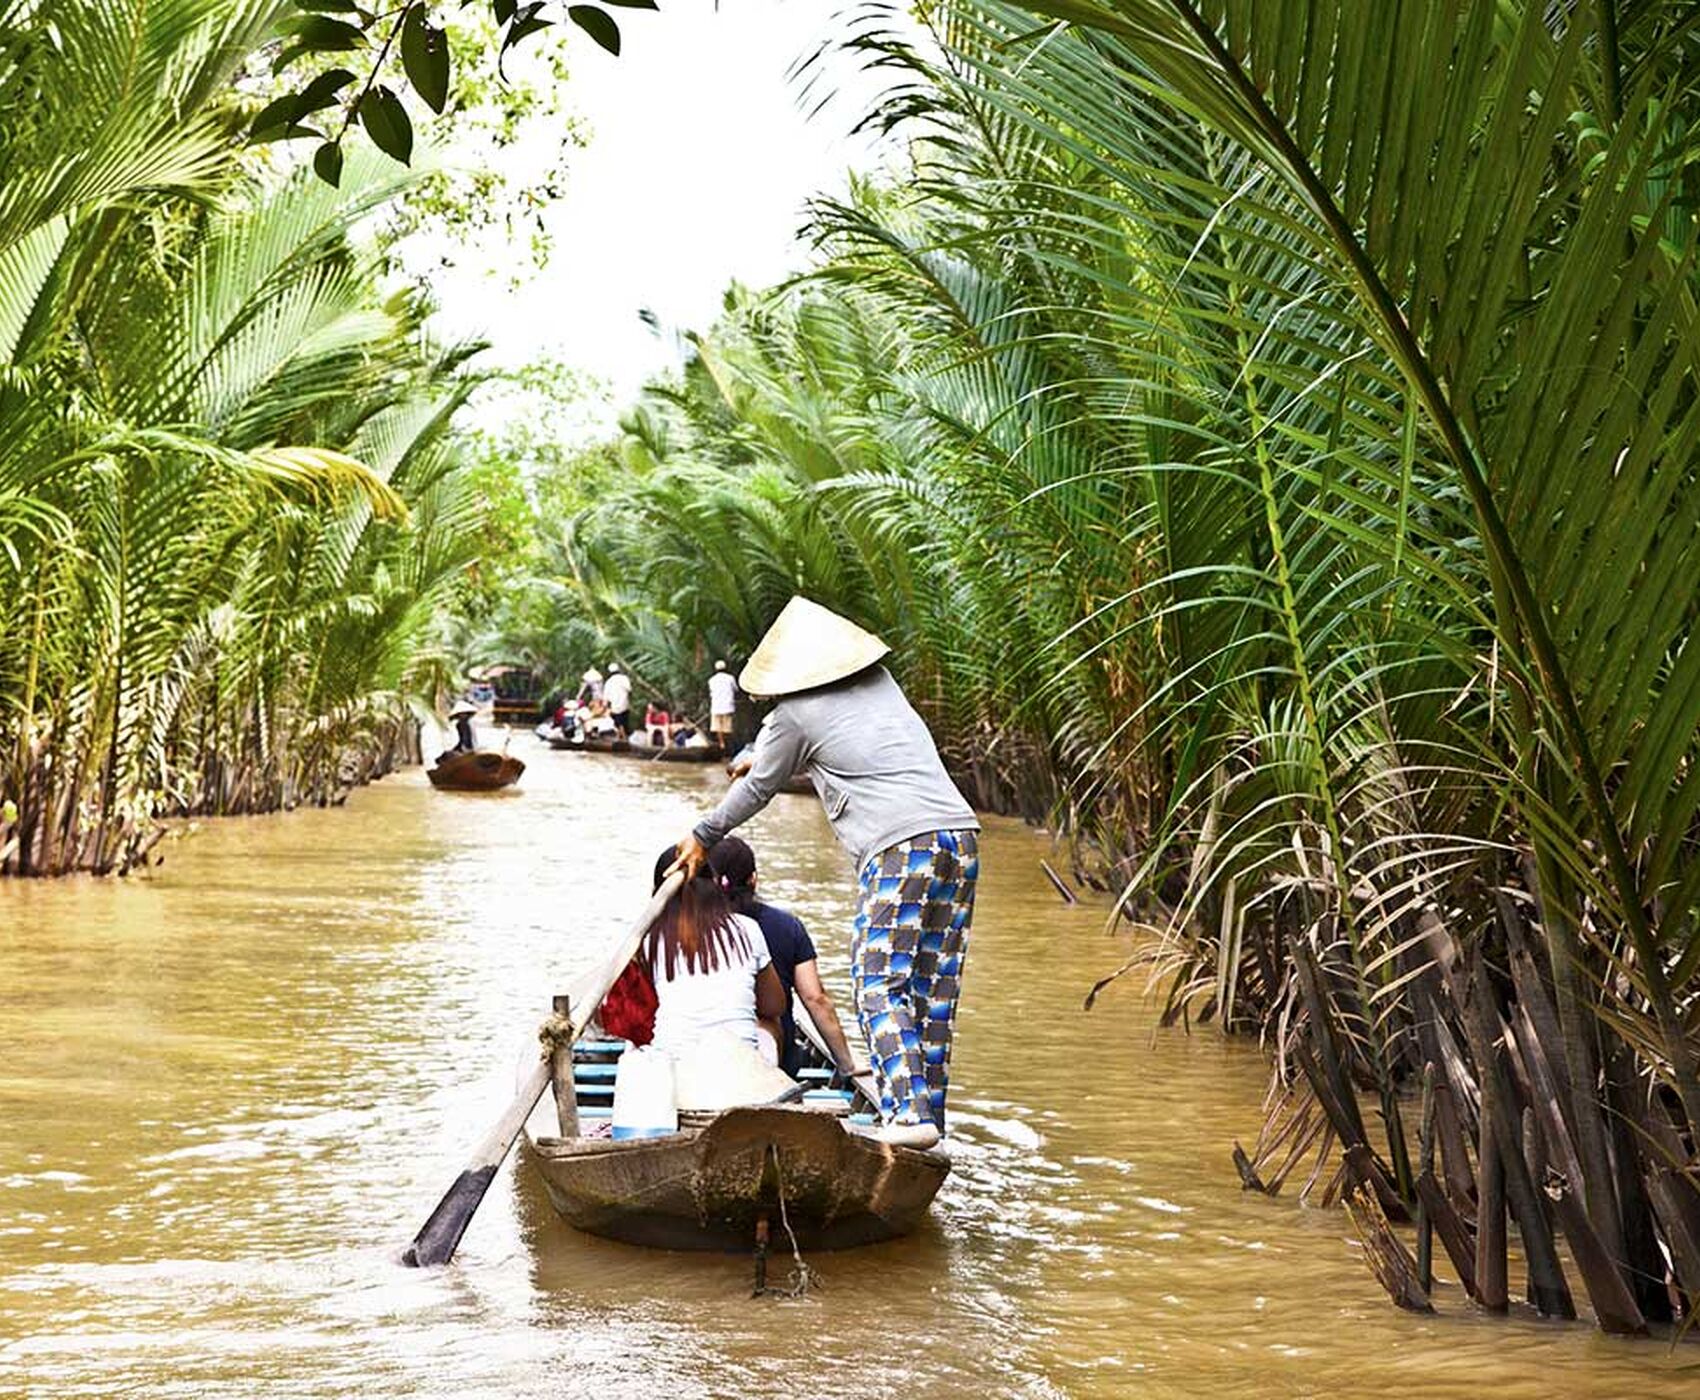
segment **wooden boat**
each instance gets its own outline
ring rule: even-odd
[[[580,740],[569,737],[563,732],[557,730],[545,738],[545,742],[553,749],[563,751],[583,752],[599,754],[623,754],[631,748],[629,741],[603,738]]]
[[[720,762],[723,758],[723,751],[718,745],[704,746],[671,746],[660,749],[633,745],[630,749],[631,756],[659,762],[697,764]]]
[[[512,663],[502,663],[474,669],[467,674],[476,685],[489,687],[492,722],[501,725],[528,723],[536,718],[543,699],[541,677],[528,665]]]
[[[678,746],[658,748],[644,744],[635,744],[628,740],[591,739],[581,743],[555,736],[547,741],[552,749],[622,757],[630,759],[671,763],[701,764],[721,761],[723,751],[717,746],[682,747]]]
[[[498,789],[513,784],[524,771],[525,765],[520,759],[501,753],[480,750],[472,752],[443,754],[426,775],[435,788],[464,791],[481,791]]]
[[[701,1114],[682,1113],[680,1131],[666,1136],[617,1140],[607,1135],[614,1067],[624,1042],[588,1038],[574,1045],[573,1067],[579,1134],[571,1137],[527,1134],[527,1147],[556,1212],[581,1231],[633,1244],[674,1249],[737,1251],[763,1247],[771,1234],[782,1249],[786,1222],[801,1249],[839,1249],[891,1239],[912,1231],[923,1218],[951,1168],[945,1152],[893,1146],[851,1130],[853,1109],[871,1109],[872,1080],[861,1075],[852,1090],[833,1090],[819,1041],[799,1006],[799,1024],[812,1034],[806,1049],[815,1062],[801,1071],[797,1102],[760,1104]]]

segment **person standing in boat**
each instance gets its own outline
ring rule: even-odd
[[[631,731],[631,719],[630,710],[632,683],[630,678],[617,663],[612,663],[602,692],[619,739],[628,739]]]
[[[477,750],[476,738],[471,721],[477,710],[469,701],[462,700],[454,705],[449,712],[449,718],[455,727],[457,739],[450,753],[471,753]]]
[[[752,847],[736,836],[724,836],[709,853],[708,870],[726,895],[733,910],[754,920],[761,930],[773,967],[785,991],[785,1009],[779,1020],[779,1066],[794,1077],[802,1061],[795,1022],[793,996],[801,999],[841,1075],[855,1073],[855,1062],[834,1005],[819,978],[817,952],[802,921],[795,914],[760,900],[756,894],[756,861]]]
[[[882,1099],[883,1139],[906,1146],[931,1147],[943,1133],[951,1044],[979,868],[977,818],[946,772],[928,729],[880,661],[890,650],[879,638],[809,599],[793,597],[752,654],[738,681],[749,695],[776,700],[757,737],[750,769],[677,846],[678,862],[694,874],[718,841],[767,805],[794,772],[807,772],[839,840],[855,862],[858,896],[850,951],[856,1009]]]
[[[724,660],[717,660],[708,684],[710,699],[710,728],[714,741],[725,752],[730,752],[735,721],[737,685]]]

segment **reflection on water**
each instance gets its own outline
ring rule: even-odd
[[[865,1396],[1356,1395],[1380,1390],[1497,1397],[1693,1393],[1690,1351],[1609,1341],[1582,1327],[1477,1319],[1450,1289],[1440,1319],[1405,1318],[1389,1308],[1348,1242],[1343,1217],[1242,1195],[1227,1158],[1230,1139],[1254,1130],[1265,1071],[1255,1047],[1152,1030],[1150,1009],[1129,991],[1083,1015],[1081,990],[1126,949],[1101,933],[1099,910],[1062,908],[1037,869],[1044,839],[1012,823],[991,822],[951,1100],[956,1168],[922,1234],[891,1245],[813,1259],[823,1286],[802,1301],[750,1300],[746,1259],[649,1252],[579,1236],[556,1220],[527,1168],[504,1171],[448,1271],[408,1271],[393,1258],[509,1093],[516,1048],[557,989],[643,904],[652,857],[717,790],[716,774],[549,752],[516,738],[531,766],[517,791],[488,795],[434,794],[416,771],[356,794],[344,809],[218,823],[171,847],[166,865],[145,878],[0,887],[0,1394],[378,1396]],[[808,921],[836,986],[842,977],[849,873],[812,798],[781,797],[753,827],[766,893]]]

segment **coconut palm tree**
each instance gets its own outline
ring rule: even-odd
[[[10,5],[0,20],[0,83],[21,115],[0,138],[0,581],[15,606],[0,657],[0,869],[29,873],[124,869],[144,857],[164,812],[263,810],[330,795],[403,753],[411,742],[403,700],[434,605],[472,553],[475,507],[458,485],[445,431],[470,384],[458,371],[467,351],[436,352],[422,340],[420,307],[379,291],[375,262],[349,239],[350,226],[399,187],[374,158],[335,189],[249,167],[232,137],[242,121],[226,85],[281,11],[277,4],[97,1],[47,25],[36,4]]]
[[[1247,1179],[1350,1148],[1323,1194],[1374,1192],[1396,1212],[1440,1181],[1466,1216],[1509,1209],[1520,1224],[1537,1302],[1553,1313],[1573,1308],[1549,1214],[1603,1326],[1629,1332],[1668,1312],[1663,1276],[1700,1283],[1700,1199],[1685,1168],[1700,1121],[1695,758],[1700,657],[1691,647],[1696,438],[1692,17],[1679,6],[1410,5],[1370,11],[1316,0],[1007,3],[929,6],[924,45],[874,4],[844,44],[893,80],[886,120],[914,133],[906,179],[816,210],[823,262],[811,280],[734,304],[683,383],[658,396],[642,465],[576,518],[567,612],[607,636],[655,637],[698,626],[750,641],[785,589],[803,586],[900,640],[900,660],[961,769],[1035,757],[1052,803],[1113,862],[1125,908],[1155,916],[1158,937],[1137,959],[1165,979],[1169,1012],[1268,1028],[1279,1051],[1276,1114]],[[1426,1176],[1410,1090],[1428,1076],[1439,1164]]]

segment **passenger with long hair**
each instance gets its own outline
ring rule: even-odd
[[[728,1036],[772,1064],[779,1034],[778,1022],[786,1007],[785,989],[773,968],[760,927],[752,918],[734,911],[725,892],[706,872],[687,879],[656,921],[643,945],[643,956],[654,981],[658,1001],[652,1045],[682,1061],[694,1057],[706,1042]],[[675,850],[669,846],[655,863],[653,888],[659,888],[675,861]]]
[[[756,856],[748,843],[735,836],[725,836],[710,851],[708,869],[736,912],[755,921],[762,934],[773,966],[785,991],[785,1008],[779,1022],[780,1067],[794,1076],[802,1065],[793,1010],[793,993],[802,1001],[841,1073],[852,1074],[855,1064],[837,1012],[820,979],[817,952],[803,922],[795,914],[757,898]]]

